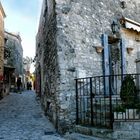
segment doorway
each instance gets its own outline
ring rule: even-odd
[[[126,55],[125,51],[126,51],[125,47],[125,43],[124,39],[122,39],[106,35],[107,34],[103,34],[102,37],[102,43],[104,48],[103,55],[103,74],[105,78],[104,79],[104,93],[105,95],[109,95],[111,89],[112,94],[115,94],[118,88],[121,84],[121,82],[123,78],[123,74],[126,74]]]

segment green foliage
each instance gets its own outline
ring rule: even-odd
[[[118,106],[114,108],[114,112],[125,112],[125,107],[122,105],[118,105]]]
[[[120,94],[120,96],[122,100],[125,105],[126,108],[134,108],[136,104],[137,92],[135,84],[134,79],[131,75],[127,75],[124,79],[122,83]]]

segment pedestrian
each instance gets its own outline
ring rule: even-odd
[[[29,90],[29,81],[27,81],[27,90]]]
[[[22,84],[21,79],[22,78],[18,77],[17,82],[17,89],[20,94],[21,92],[21,86]]]
[[[29,90],[32,90],[32,84],[30,80],[29,83]]]

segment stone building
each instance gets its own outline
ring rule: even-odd
[[[4,69],[4,73],[5,89],[6,89],[5,94],[9,93],[10,88],[15,88],[16,84],[15,81],[16,83],[16,78],[20,76],[22,79],[23,77],[23,50],[21,42],[22,41],[20,35],[17,33],[12,33],[5,31],[5,37],[7,41],[6,40],[5,48],[5,52]]]
[[[24,57],[26,58],[23,58],[23,67],[24,81],[24,88],[27,89],[27,83],[32,79],[30,78],[32,74],[31,74],[30,70],[31,72],[31,66],[33,62],[32,58],[28,57]]]
[[[4,42],[5,44],[4,39],[4,19],[6,16],[3,8],[1,2],[0,3],[0,99],[2,95],[1,95],[3,91],[3,72],[4,58]]]
[[[46,112],[54,124],[60,132],[64,132],[75,123],[76,119],[75,87],[75,78],[91,77],[103,75],[133,73],[139,73],[140,29],[140,1],[138,0],[89,0],[44,0],[41,14],[39,27],[36,39],[36,73],[37,77],[38,93],[41,97],[42,103]],[[110,61],[110,55],[112,58]]]

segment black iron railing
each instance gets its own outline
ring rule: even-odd
[[[130,120],[135,120],[140,121],[140,91],[139,93],[140,85],[140,74],[127,74],[123,75],[118,75],[100,76],[76,79],[76,112],[77,110],[76,116],[76,120],[77,124],[84,125],[90,125],[95,126],[112,128],[113,126],[113,122],[119,120],[123,121]]]

